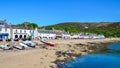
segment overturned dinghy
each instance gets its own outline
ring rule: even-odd
[[[34,42],[28,41],[24,41],[23,43],[28,46],[34,48],[36,47],[36,44],[32,43]]]
[[[13,47],[9,45],[0,45],[0,48],[4,50],[9,50],[13,49]]]
[[[23,43],[15,44],[17,43],[12,40],[12,44],[13,48],[20,49],[18,50],[23,50],[27,47],[24,45],[21,44]]]
[[[17,45],[13,47],[20,50],[24,50],[26,48],[23,46]]]
[[[25,48],[25,46],[17,45],[16,43],[12,46],[15,48],[20,50],[24,50]]]

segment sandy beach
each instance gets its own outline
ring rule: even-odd
[[[118,38],[108,38],[106,39],[83,39],[67,40],[48,40],[57,44],[55,45],[57,46],[53,47],[47,46],[38,40],[34,40],[34,41],[39,43],[39,45],[35,48],[30,48],[23,50],[17,50],[17,49],[2,51],[4,50],[0,49],[0,68],[56,68],[57,65],[53,62],[57,61],[55,60],[59,58],[59,59],[63,59],[66,57],[62,56],[58,57],[59,56],[55,53],[59,51],[65,52],[66,51],[70,53],[71,53],[73,49],[73,52],[78,54],[84,55],[88,53],[87,51],[82,51],[84,50],[88,50],[87,47],[88,46],[85,46],[83,49],[83,46],[82,46],[79,48],[76,49],[79,50],[79,53],[77,53],[77,51],[75,49],[74,45],[78,44],[82,45],[89,45],[87,44],[90,43],[102,43],[106,42],[104,43],[109,42],[120,41],[120,39]]]

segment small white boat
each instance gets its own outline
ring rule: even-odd
[[[23,46],[17,45],[13,47],[20,50],[24,50],[26,48]]]
[[[21,50],[25,49],[26,46],[21,45],[17,44],[15,44],[17,43],[12,40],[12,47],[17,49]]]
[[[37,45],[30,41],[24,41],[23,43],[30,47],[35,48],[36,46]]]
[[[13,48],[12,46],[8,45],[0,45],[0,48],[4,50],[9,50]]]
[[[39,43],[29,41],[29,43],[31,43],[33,45],[37,46],[38,44]]]
[[[13,47],[20,50],[24,50],[26,48],[23,46],[19,45],[15,44],[14,46],[13,44]]]
[[[24,46],[25,48],[29,47],[27,45],[23,43],[19,43],[20,46]]]

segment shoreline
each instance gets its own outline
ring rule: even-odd
[[[80,57],[86,55],[90,53],[96,53],[102,50],[106,49],[109,44],[120,42],[120,39],[112,39],[110,40],[111,39],[107,40],[105,42],[105,39],[103,43],[103,41],[99,41],[95,42],[96,41],[88,42],[86,43],[88,44],[80,44],[82,43],[78,44],[74,44],[73,47],[74,45],[73,49],[74,48],[71,53],[70,51],[65,52],[61,51],[57,53],[60,53],[56,55],[58,55],[58,59],[56,59],[55,64],[57,64],[57,66],[59,66],[65,63],[66,62],[71,61],[78,57]],[[64,60],[63,57],[62,58],[61,60],[61,56],[63,56],[64,56]]]
[[[82,56],[100,49],[104,48],[105,46],[101,45],[104,44],[112,43],[120,41],[120,39],[118,38],[107,38],[105,39],[83,39],[67,40],[50,40],[48,41],[53,42],[57,44],[58,45],[54,47],[44,46],[40,41],[36,40],[34,41],[37,42],[41,45],[37,46],[38,47],[34,49],[30,48],[25,50],[18,50],[6,51],[2,51],[0,48],[0,61],[1,65],[0,63],[1,68],[29,68],[27,67],[32,68],[56,68],[58,65],[63,64],[68,61],[70,61],[78,57],[78,56]]]

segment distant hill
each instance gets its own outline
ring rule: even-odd
[[[87,23],[75,22],[66,22],[58,24],[57,24],[43,27],[41,27],[47,29],[52,30],[53,28],[57,30],[64,30],[71,33],[88,32],[91,33],[103,34],[107,37],[120,37],[120,22],[102,22],[98,23],[92,22],[94,23],[85,22]]]

